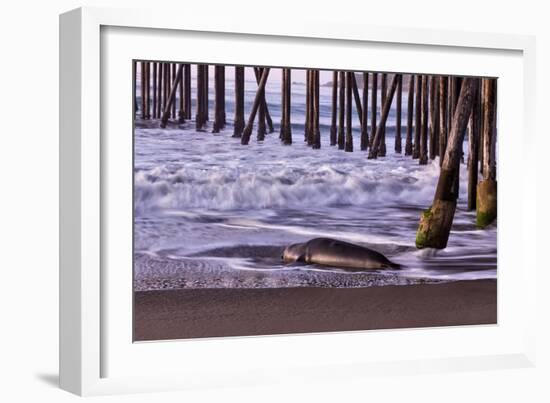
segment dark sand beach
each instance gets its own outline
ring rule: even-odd
[[[134,341],[141,341],[231,336],[300,333],[442,326],[493,324],[497,323],[497,280],[471,280],[431,284],[423,284],[358,288],[313,288],[307,287],[260,289],[188,289],[134,292]]]

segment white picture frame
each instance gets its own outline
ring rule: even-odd
[[[120,46],[116,34],[131,35],[141,29],[145,34],[161,34],[159,41],[177,41],[179,33],[191,32],[200,40],[218,41],[224,37],[252,38],[255,43],[290,43],[336,47],[353,46],[395,47],[413,52],[462,51],[483,55],[513,54],[515,74],[521,70],[520,82],[511,82],[523,107],[509,125],[521,133],[521,157],[527,160],[528,152],[534,145],[533,137],[535,78],[535,39],[527,36],[378,27],[312,20],[288,21],[284,24],[273,21],[247,21],[185,15],[161,11],[82,8],[60,15],[60,383],[62,388],[80,395],[123,393],[232,385],[249,385],[298,379],[329,379],[326,369],[337,369],[341,379],[350,374],[366,376],[383,373],[389,374],[526,367],[534,365],[535,317],[526,313],[535,312],[536,263],[533,243],[527,243],[525,236],[536,232],[535,175],[515,176],[513,170],[505,168],[511,145],[503,134],[499,150],[500,175],[523,181],[522,193],[508,195],[499,183],[499,220],[512,198],[521,205],[519,223],[512,234],[502,233],[499,222],[499,325],[470,328],[356,332],[316,335],[271,336],[156,343],[132,344],[127,335],[131,313],[123,303],[115,306],[110,295],[118,290],[126,297],[133,284],[121,285],[128,277],[109,277],[104,229],[115,216],[104,214],[110,188],[107,178],[123,177],[128,171],[109,172],[109,146],[123,151],[126,143],[114,143],[104,135],[111,129],[102,102],[106,92],[118,90],[103,87],[102,72],[106,46]],[[437,340],[465,340],[464,349],[446,349],[443,345],[429,353],[421,348],[419,353],[401,357],[399,348],[394,356],[367,358],[361,356],[319,361],[310,345],[337,343],[352,346],[386,338],[397,342],[405,337],[421,346]],[[501,248],[507,254],[504,264],[520,264],[521,280],[513,284],[500,277]],[[432,57],[426,59],[425,69],[435,68],[438,73],[457,72],[468,73],[468,67],[457,62],[451,71]],[[236,53],[231,56],[245,63],[270,64],[270,56],[261,52],[245,55]],[[151,367],[150,359],[168,368],[155,374],[129,368],[143,361],[143,367]],[[522,301],[515,309],[507,302],[513,287],[521,289]],[[209,58],[212,63],[230,63],[229,54],[221,52]],[[141,54],[136,56],[161,60],[169,55],[161,45],[156,55]],[[185,354],[185,363],[169,362],[164,358],[173,354]],[[325,63],[322,67],[338,67],[338,61],[328,62],[313,56],[311,63]],[[490,74],[494,66],[479,64],[475,74]],[[112,371],[106,363],[118,360],[130,363]],[[230,353],[243,348],[251,351],[246,359]],[[122,156],[121,165],[131,164],[131,149]],[[277,361],[281,346],[294,353]],[[514,241],[516,237],[516,250],[512,252],[500,247]],[[499,112],[514,108],[499,99]],[[476,347],[468,344],[476,338],[487,342]],[[200,356],[209,355],[208,365],[200,365]],[[360,69],[365,63],[358,58],[355,65],[346,67]],[[117,315],[128,315],[119,329]],[[113,40],[107,43],[103,34],[114,32]],[[382,60],[375,68],[382,70],[387,62]],[[492,349],[486,349],[491,338],[496,339]],[[246,374],[248,368],[261,370]],[[517,242],[517,234],[521,234],[523,242]],[[264,353],[262,363],[256,358]],[[507,123],[505,115],[499,124]],[[133,354],[141,354],[134,362]]]

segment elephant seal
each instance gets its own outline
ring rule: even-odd
[[[315,238],[303,243],[292,244],[286,247],[283,253],[282,258],[285,263],[289,263],[300,262],[308,264],[316,264],[351,269],[355,271],[394,268],[400,268],[400,265],[392,262],[379,252],[357,245],[346,242],[328,238]]]

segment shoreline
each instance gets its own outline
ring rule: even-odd
[[[497,280],[470,280],[428,284],[398,285],[358,288],[322,288],[310,287],[247,289],[187,289],[134,292],[134,341],[146,341],[214,337],[330,332],[341,331],[493,324],[497,324]]]

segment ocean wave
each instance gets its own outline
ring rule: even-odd
[[[366,163],[362,166],[341,164],[336,168],[328,164],[321,164],[308,167],[294,167],[285,165],[254,168],[242,165],[201,167],[185,166],[173,169],[166,165],[158,166],[151,169],[143,169],[135,172],[135,213],[139,214],[157,209],[174,209],[179,210],[192,209],[225,210],[284,208],[299,208],[354,205],[367,206],[379,203],[415,203],[428,204],[432,197],[439,171],[437,164],[433,163],[418,170],[413,170],[397,165],[381,167],[382,163]]]

